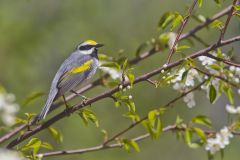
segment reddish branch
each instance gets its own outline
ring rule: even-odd
[[[182,23],[177,32],[177,35],[173,45],[168,55],[167,61],[166,64],[169,64],[171,60],[172,56],[174,53],[176,49],[176,46],[183,31],[183,30],[188,22],[189,19],[192,14],[193,10],[196,5],[198,1],[199,0],[194,0],[192,5],[189,9],[188,11],[188,15],[185,17],[184,18]]]
[[[233,15],[234,9],[235,11],[234,7],[238,2],[238,0],[234,0],[229,13],[228,12],[228,16],[224,26],[222,30],[221,31],[220,38],[219,36],[219,41],[217,42],[221,43],[219,42],[224,39],[224,36],[228,27],[228,26]]]

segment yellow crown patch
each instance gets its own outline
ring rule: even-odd
[[[92,40],[87,40],[84,42],[86,42],[92,45],[96,45],[98,43],[96,41]]]

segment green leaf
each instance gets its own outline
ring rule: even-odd
[[[42,142],[41,144],[41,148],[45,148],[51,150],[53,149],[53,146],[50,144],[46,142]]]
[[[26,106],[32,103],[39,98],[45,95],[45,93],[43,92],[33,92],[35,93],[31,93],[25,100],[24,99],[23,106]]]
[[[132,112],[130,111],[123,115],[124,116],[129,118],[134,122],[136,122],[140,120],[140,116],[137,114],[135,113],[137,112]]]
[[[219,5],[220,5],[220,0],[214,0],[215,3]]]
[[[187,145],[191,144],[192,135],[192,131],[191,133],[190,129],[186,128],[185,131],[185,140],[186,144],[189,144]]]
[[[140,152],[140,149],[138,144],[136,144],[138,143],[133,140],[124,139],[123,138],[122,143],[126,151],[127,149],[128,153],[130,151],[130,147],[132,147],[135,151]]]
[[[177,12],[168,12],[164,13],[162,17],[161,17],[159,22],[158,25],[158,30],[164,30],[167,26],[171,24],[171,26],[170,30],[172,30],[183,21],[183,17]]]
[[[189,71],[190,70],[186,70],[182,75],[181,81],[182,79],[182,81],[186,78]]]
[[[122,68],[124,70],[126,70],[127,69],[128,61],[127,57],[123,63]]]
[[[54,139],[59,143],[61,143],[63,141],[63,137],[61,133],[56,129],[52,127],[49,127],[48,130]]]
[[[160,119],[158,116],[156,123],[157,123],[156,126],[156,135],[155,133],[156,137],[155,135],[156,139],[159,138],[162,132],[162,124]]]
[[[182,14],[181,16],[180,14],[176,12],[175,14],[175,18],[173,20],[172,25],[170,30],[172,31],[174,28],[180,24],[181,24],[181,23],[183,20]]]
[[[129,80],[131,87],[133,86],[134,81],[135,77],[134,74],[130,73],[128,73],[127,76]]]
[[[90,121],[96,125],[97,128],[99,125],[99,123],[95,113],[91,110],[90,109],[82,108],[84,109],[80,109],[78,113],[78,114],[82,119],[86,126],[87,124],[88,126],[88,121]]]
[[[153,110],[149,112],[148,115],[148,119],[151,125],[154,126],[156,117],[158,116],[158,111],[157,110]]]
[[[15,124],[27,124],[28,122],[28,121],[20,118],[16,118],[15,120]]]
[[[204,0],[198,0],[198,6],[201,7],[202,7],[203,1]]]
[[[26,116],[28,121],[29,121],[35,116],[37,115],[34,113],[25,113],[25,117]]]
[[[183,123],[183,119],[181,118],[180,118],[179,114],[176,118],[176,122],[175,122],[177,126]]]
[[[234,5],[235,12],[236,11],[240,11],[240,5]]]
[[[199,139],[200,137],[202,141],[205,142],[206,142],[206,136],[203,130],[199,128],[193,128],[193,130],[199,137]]]
[[[215,20],[209,25],[213,28],[215,28],[215,27],[221,30],[224,26],[222,22],[219,20]]]
[[[136,143],[138,142],[136,142],[132,140],[131,139],[130,144],[135,150],[135,151],[140,152],[140,149],[138,144]]]
[[[197,116],[192,118],[192,122],[198,124],[204,125],[210,128],[212,127],[211,120],[210,122],[209,118],[203,115],[199,115]]]
[[[152,110],[154,111],[150,111],[148,114],[148,120],[143,121],[143,125],[144,125],[146,129],[149,133],[150,134],[152,139],[156,139],[159,138],[162,132],[162,126],[161,119],[160,119],[158,110]]]
[[[165,13],[164,13],[162,17],[161,17],[159,22],[158,25],[158,30],[164,29],[163,30],[172,22],[175,17],[174,13],[172,12],[167,12]]]
[[[217,96],[217,93],[215,87],[212,85],[210,85],[210,89],[209,94],[210,103],[214,103],[215,100]]]
[[[31,149],[33,150],[33,155],[36,155],[38,152],[41,146],[42,142],[37,138],[32,138],[28,143],[21,148],[22,151],[25,151]]]
[[[225,87],[224,90],[225,94],[227,97],[231,105],[232,104],[233,106],[234,102],[234,94],[231,87]]]
[[[105,67],[112,68],[118,70],[122,69],[121,68],[119,64],[115,62],[109,62],[102,64],[101,67]]]
[[[182,51],[181,50],[190,48],[190,46],[186,45],[180,45],[182,46],[178,46],[176,50],[178,52]]]
[[[134,112],[136,111],[135,103],[133,101],[129,100],[128,100],[124,102],[126,103],[125,104],[128,106],[129,110],[129,111]]]

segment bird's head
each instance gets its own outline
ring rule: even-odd
[[[80,51],[82,52],[80,53],[87,54],[92,54],[96,51],[98,51],[96,50],[104,45],[102,44],[100,44],[93,40],[87,40],[83,42],[78,45],[77,49]]]

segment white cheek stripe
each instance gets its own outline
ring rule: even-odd
[[[91,50],[82,50],[80,51],[82,54],[89,55],[93,53],[94,49],[94,48],[89,49]]]

